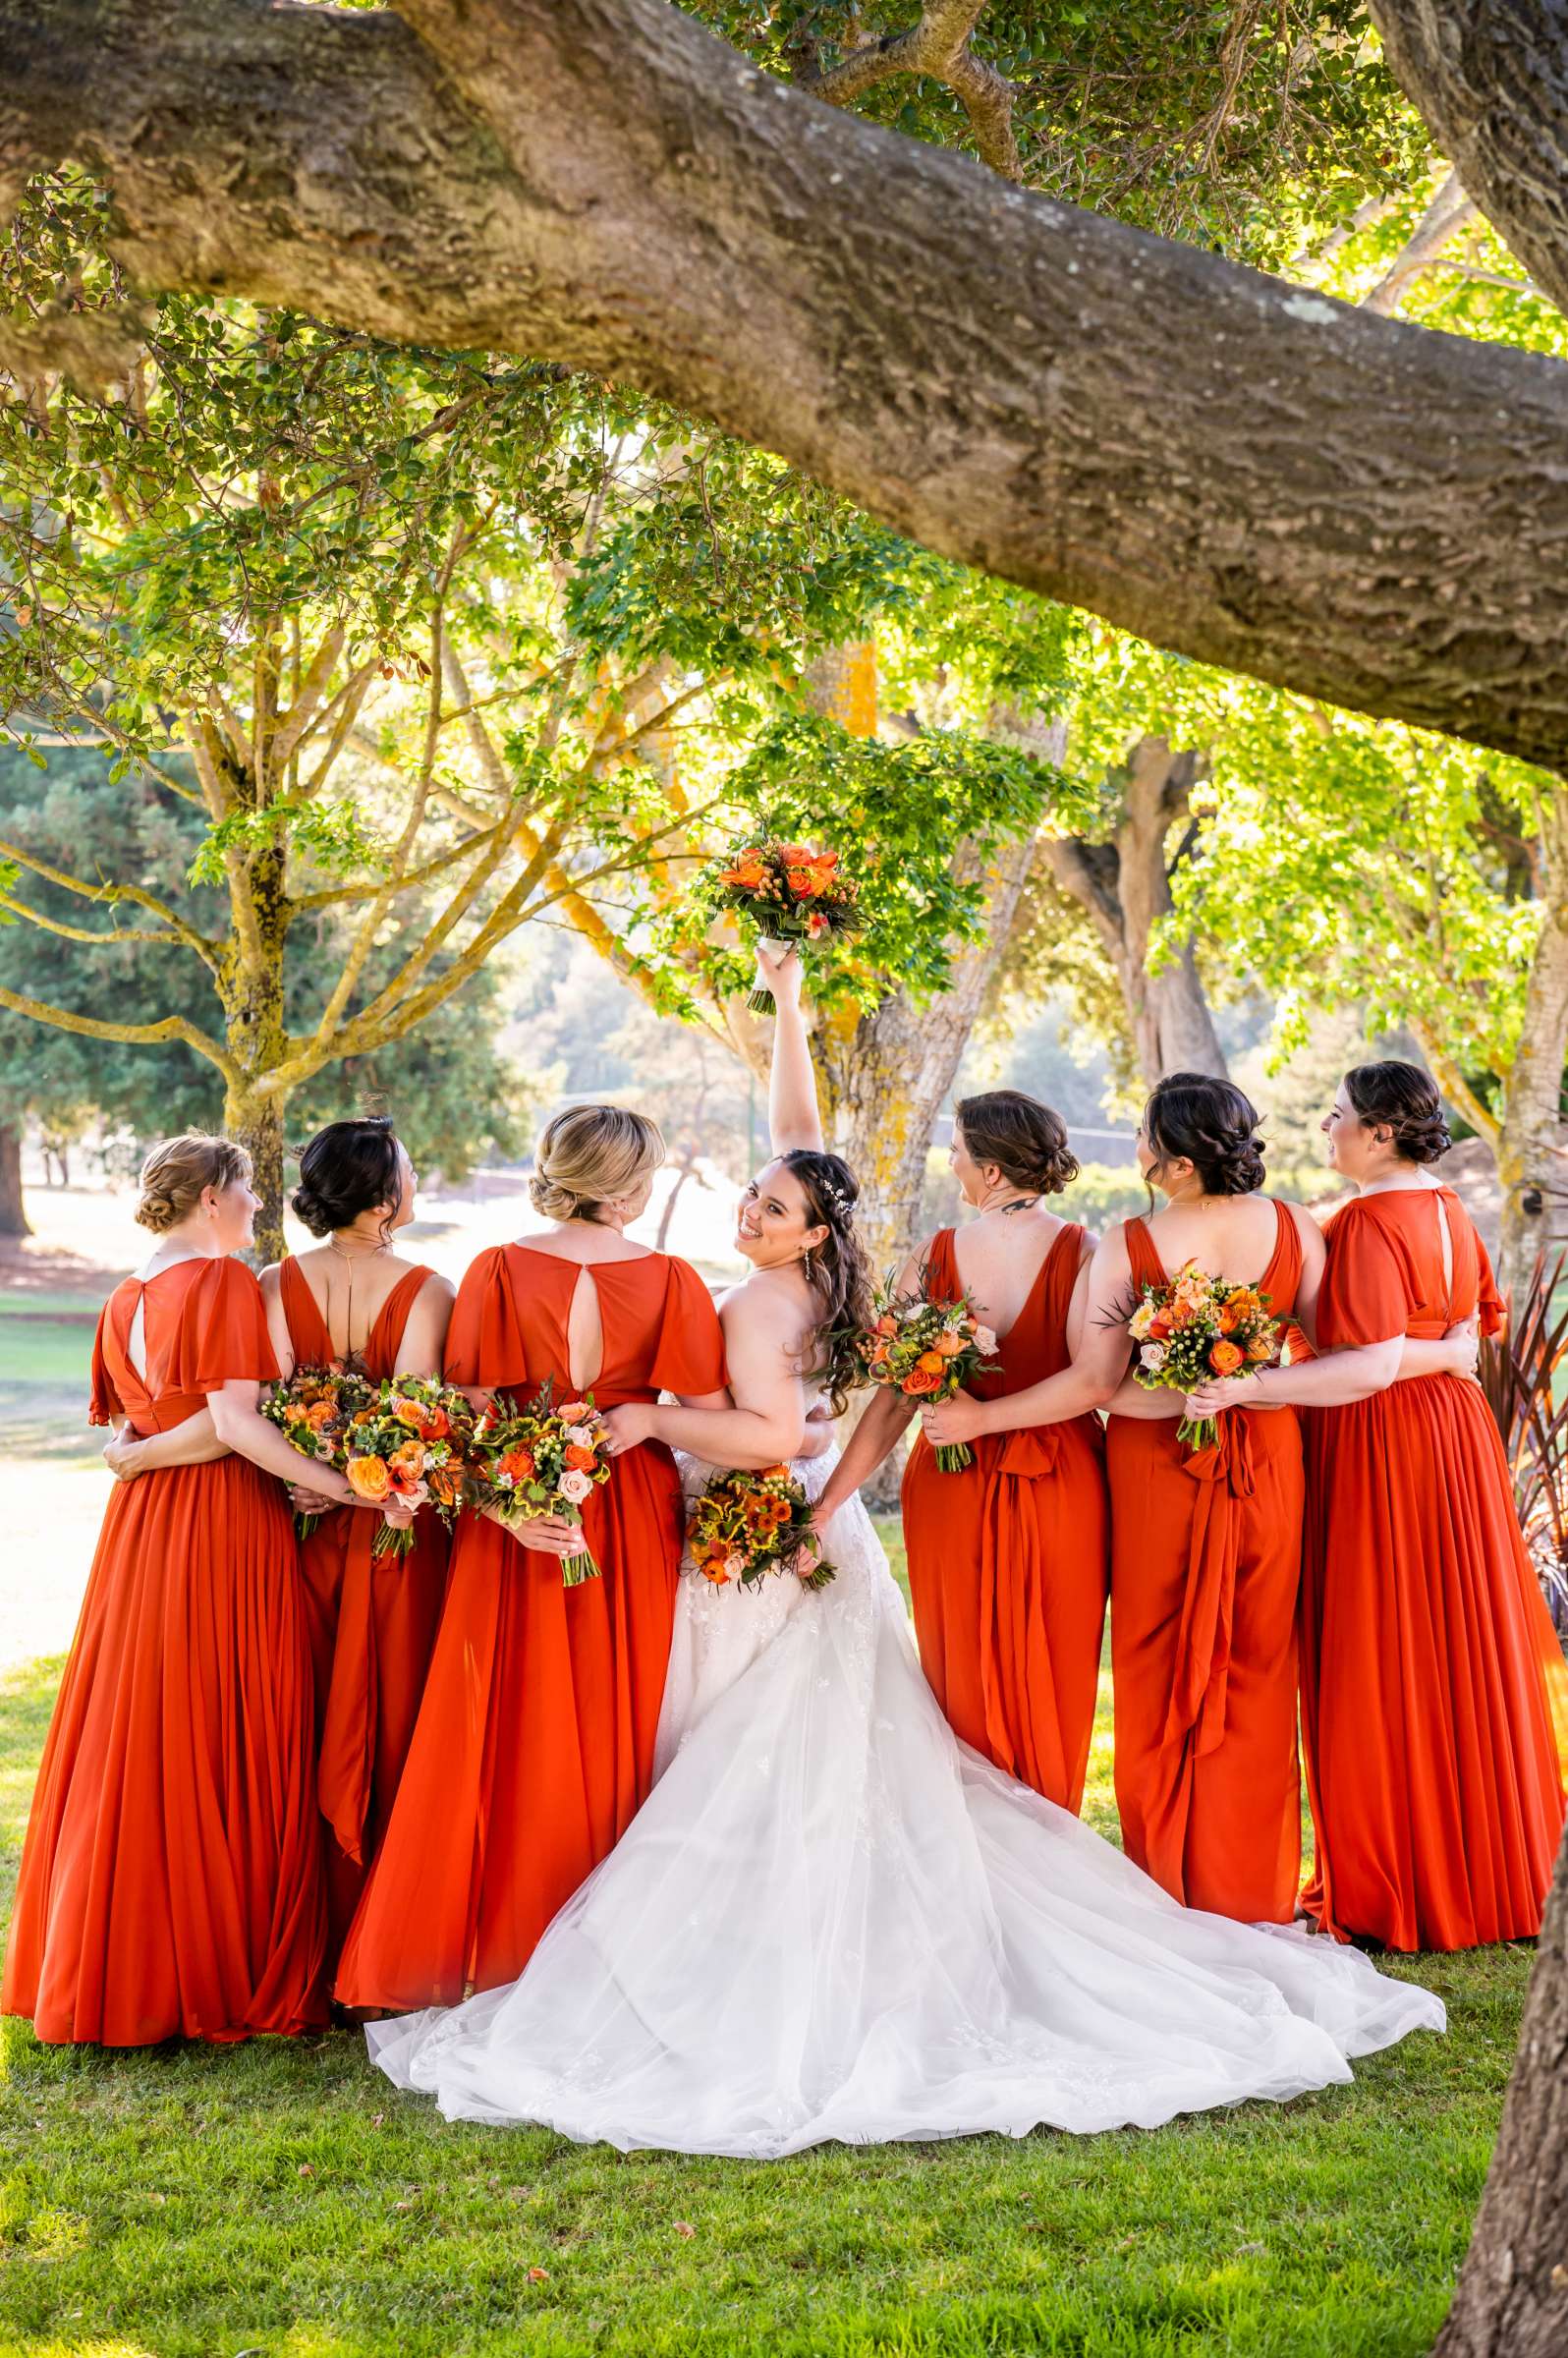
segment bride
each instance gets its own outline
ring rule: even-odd
[[[1377,1973],[1360,1953],[1291,1928],[1255,1929],[1184,1909],[1077,1819],[1015,1782],[955,1740],[921,1673],[903,1604],[862,1502],[852,1498],[822,1533],[836,1578],[818,1593],[774,1576],[757,1593],[708,1585],[686,1561],[659,1735],[657,1782],[629,1831],[555,1919],[520,1979],[456,2005],[365,2026],[372,2057],[396,2084],[433,2094],[446,2116],[543,2124],[583,2141],[770,2159],[816,2144],[1158,2125],[1176,2114],[1349,2081],[1349,2059],[1446,2021],[1436,1996]],[[843,1403],[830,1330],[863,1315],[868,1289],[851,1219],[856,1185],[846,1165],[822,1150],[796,958],[758,959],[778,1005],[770,1108],[772,1157],[742,1198],[736,1241],[753,1271],[722,1305],[734,1408],[631,1407],[612,1414],[624,1446],[654,1432],[680,1449],[689,1496],[719,1467],[789,1459],[813,1498],[836,1458],[828,1424],[810,1415],[822,1385],[834,1414]]]

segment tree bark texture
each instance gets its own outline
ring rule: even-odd
[[[1568,1169],[1561,1154],[1564,1071],[1568,1061],[1568,792],[1542,798],[1540,809],[1542,890],[1546,905],[1528,979],[1521,1033],[1506,1086],[1504,1116],[1495,1151],[1502,1192],[1500,1279],[1519,1301],[1539,1256],[1548,1245],[1568,1183]]]
[[[0,1237],[24,1238],[33,1233],[26,1212],[21,1163],[22,1132],[19,1123],[0,1123]]]
[[[1480,2212],[1450,2313],[1434,2348],[1434,2358],[1561,2358],[1568,2345],[1568,1839],[1565,1834],[1542,1927],[1523,2018],[1519,2049]]]
[[[1160,645],[1337,702],[1433,727],[1554,766],[1568,758],[1568,643],[1562,630],[1559,553],[1568,530],[1568,373],[1555,361],[1393,322],[1009,185],[980,165],[842,113],[765,75],[664,0],[404,0],[401,16],[229,0],[0,0],[0,203],[37,167],[75,156],[99,173],[114,195],[117,253],[136,286],[249,296],[397,339],[530,352],[625,380],[772,449],[929,547],[1091,610]],[[70,313],[9,332],[0,354],[23,371],[90,337],[91,323]]]

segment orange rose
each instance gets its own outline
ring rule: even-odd
[[[387,1497],[393,1486],[390,1471],[385,1461],[378,1457],[369,1455],[350,1459],[346,1468],[348,1480],[358,1495],[371,1502],[379,1502]]]
[[[1273,1343],[1268,1337],[1260,1335],[1254,1338],[1247,1348],[1247,1357],[1250,1362],[1260,1362],[1270,1360],[1273,1355]]]
[[[391,1404],[391,1412],[398,1422],[417,1429],[424,1420],[425,1411],[418,1400],[406,1397],[396,1397]]]
[[[415,1438],[401,1444],[391,1453],[389,1462],[394,1469],[410,1472],[417,1475],[422,1471],[424,1460],[423,1442]]]
[[[812,846],[796,843],[778,847],[780,858],[787,868],[807,868],[815,864],[818,857]]]
[[[1216,1375],[1225,1376],[1230,1375],[1243,1364],[1245,1355],[1241,1347],[1227,1340],[1220,1340],[1213,1345],[1208,1354],[1208,1365]]]
[[[916,1362],[917,1369],[927,1374],[941,1375],[944,1371],[945,1362],[942,1353],[934,1349],[923,1353]]]
[[[725,884],[749,890],[760,889],[765,880],[765,871],[759,863],[745,862],[722,873],[720,881]]]
[[[446,1437],[451,1430],[450,1421],[445,1411],[435,1407],[427,1412],[420,1426],[421,1437],[427,1441],[435,1441]]]
[[[1163,1341],[1169,1338],[1171,1330],[1170,1322],[1164,1316],[1154,1318],[1148,1328],[1148,1339],[1155,1341]]]
[[[786,872],[789,888],[797,899],[811,898],[821,889],[821,879],[814,869],[799,868],[789,868]]]
[[[960,1355],[966,1347],[966,1341],[963,1336],[950,1332],[944,1332],[937,1338],[934,1348],[935,1354],[945,1360]]]
[[[876,1319],[873,1331],[878,1334],[886,1336],[895,1335],[898,1329],[898,1320],[890,1314],[883,1314]]]
[[[461,1494],[462,1485],[461,1473],[455,1466],[431,1468],[428,1477],[429,1486],[433,1497],[442,1504],[454,1504]]]
[[[907,1396],[920,1396],[929,1394],[939,1388],[941,1377],[939,1374],[934,1374],[918,1365],[915,1371],[904,1379],[901,1388]]]
[[[333,1412],[333,1405],[330,1400],[318,1400],[308,1407],[306,1413],[306,1421],[312,1431],[318,1431],[332,1420]]]
[[[1234,1308],[1227,1303],[1220,1311],[1217,1321],[1221,1334],[1227,1336],[1233,1334],[1236,1328],[1243,1320],[1245,1313]]]
[[[586,1472],[594,1471],[597,1462],[594,1450],[572,1444],[564,1449],[564,1464],[568,1468]]]
[[[497,1463],[497,1473],[511,1477],[514,1482],[527,1482],[532,1479],[536,1470],[534,1457],[526,1448],[516,1447],[506,1451]]]

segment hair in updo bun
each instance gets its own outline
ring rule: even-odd
[[[1147,1100],[1144,1116],[1145,1139],[1154,1156],[1154,1170],[1161,1173],[1170,1162],[1183,1157],[1191,1162],[1205,1195],[1246,1195],[1261,1187],[1265,1176],[1263,1142],[1256,1135],[1260,1116],[1248,1097],[1230,1082],[1203,1074],[1180,1072],[1162,1078]]]
[[[1005,1089],[965,1097],[954,1109],[965,1147],[977,1163],[997,1165],[1007,1183],[1034,1194],[1048,1195],[1061,1191],[1079,1175],[1079,1165],[1069,1147],[1066,1129],[1060,1117],[1043,1102],[1026,1093]]]
[[[301,1181],[291,1199],[292,1209],[310,1233],[320,1238],[347,1227],[366,1211],[383,1210],[382,1234],[387,1237],[403,1192],[398,1144],[390,1117],[369,1114],[330,1123],[315,1135],[299,1154]]]
[[[235,1183],[250,1183],[252,1162],[247,1151],[225,1138],[191,1132],[159,1142],[149,1151],[140,1173],[140,1196],[134,1215],[138,1222],[156,1234],[164,1234],[188,1216],[208,1186],[222,1192]]]
[[[1390,1059],[1362,1064],[1345,1073],[1345,1087],[1353,1107],[1365,1124],[1388,1128],[1399,1158],[1419,1164],[1432,1163],[1448,1150],[1452,1142],[1436,1085],[1424,1069],[1404,1060]]]
[[[540,1138],[529,1186],[532,1203],[544,1217],[560,1221],[594,1218],[603,1205],[622,1199],[662,1164],[667,1151],[657,1124],[635,1111],[606,1103],[574,1106],[551,1118]]]

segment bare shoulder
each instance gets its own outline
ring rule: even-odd
[[[810,1302],[800,1281],[789,1269],[766,1269],[754,1272],[726,1296],[719,1312],[727,1337],[758,1342],[770,1338],[786,1351],[794,1350],[811,1325]]]
[[[265,1265],[259,1273],[259,1283],[264,1299],[270,1303],[280,1298],[282,1263],[277,1262]]]
[[[420,1301],[428,1305],[439,1305],[449,1308],[455,1304],[458,1290],[452,1280],[440,1272],[431,1270],[427,1272],[420,1296]],[[410,1263],[411,1269],[421,1264]]]

